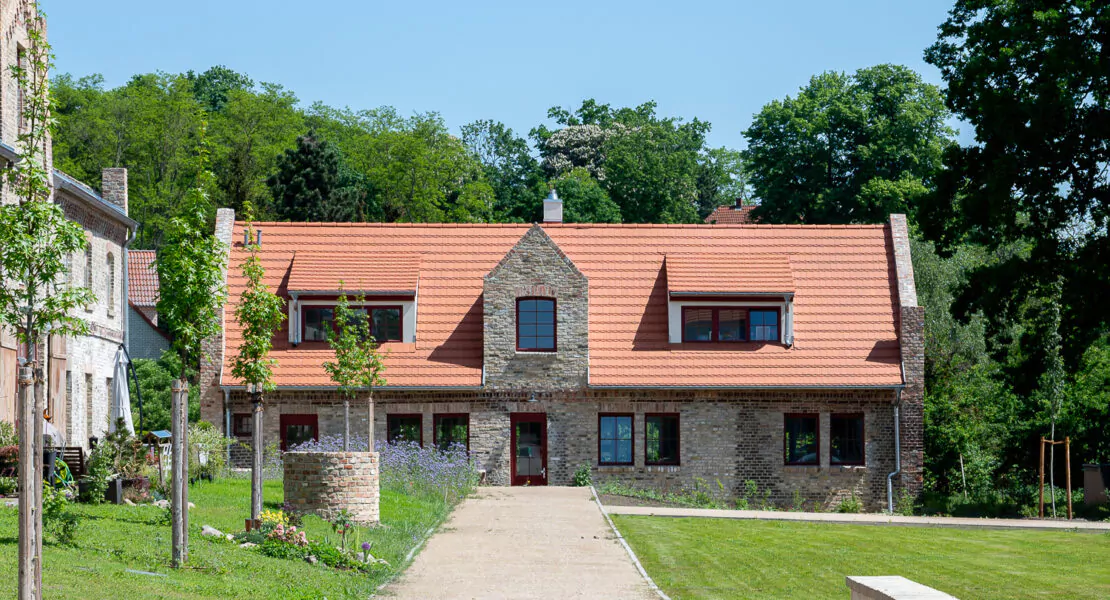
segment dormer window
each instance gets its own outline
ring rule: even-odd
[[[353,312],[365,318],[369,310],[370,317],[370,329],[371,335],[378,343],[402,340],[402,306],[392,306],[384,307],[374,306],[365,308],[351,308]],[[312,305],[303,307],[303,341],[326,341],[329,332],[333,330],[334,316],[334,305]]]
[[[555,320],[556,302],[554,298],[518,298],[517,303],[517,350],[527,352],[555,352],[557,347],[556,318]]]
[[[682,306],[682,339],[683,343],[696,342],[741,342],[754,341],[779,342],[779,311],[775,308],[751,308],[727,306],[715,307],[695,306]]]

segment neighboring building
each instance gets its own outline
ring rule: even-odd
[[[905,216],[894,214],[888,224],[861,226],[537,225],[258,223],[267,284],[288,302],[288,321],[274,340],[276,392],[266,396],[265,437],[283,444],[342,432],[342,402],[321,364],[332,356],[323,336],[342,280],[348,293],[362,292],[385,357],[387,386],[375,389],[374,431],[377,441],[411,439],[424,444],[465,443],[492,484],[569,484],[577,466],[589,465],[596,479],[614,478],[667,490],[701,484],[737,497],[752,480],[776,502],[789,504],[794,493],[827,506],[856,493],[870,509],[885,505],[887,478],[901,458],[894,489],[920,490],[922,473],[923,311],[917,304]],[[205,344],[211,359],[201,364],[202,419],[223,424],[230,435],[250,439],[250,405],[243,387],[229,372],[241,338],[233,313],[246,283],[241,274],[245,226],[226,208],[217,213],[217,235],[230,246],[229,300],[224,309],[224,333]],[[365,410],[352,409],[351,431],[366,430]]]
[[[724,225],[733,224],[748,224],[754,222],[751,217],[751,212],[757,207],[754,205],[743,205],[740,199],[733,205],[725,205],[717,207],[711,214],[707,216],[704,222],[708,224],[720,224]]]
[[[128,308],[129,312],[128,327],[128,351],[131,359],[159,359],[164,351],[170,349],[170,343],[166,334],[159,326],[156,308],[159,290],[159,282],[155,265],[156,252],[152,250],[129,250],[128,255],[129,295]]]
[[[97,299],[94,304],[79,310],[79,315],[90,323],[89,334],[73,338],[51,336],[37,353],[44,367],[46,413],[53,424],[66,435],[67,444],[87,447],[89,436],[102,437],[107,428],[110,389],[116,351],[125,340],[126,246],[138,224],[127,216],[127,169],[104,169],[101,193],[53,168],[51,150],[48,144],[47,159],[53,173],[54,201],[63,207],[66,217],[80,224],[85,230],[89,245],[86,251],[69,258],[69,284],[91,288]],[[21,60],[29,26],[43,26],[33,11],[34,3],[9,0],[0,0],[0,18],[4,35],[0,44],[0,158],[6,166],[19,160],[18,143],[21,121],[22,94],[9,68]],[[14,422],[16,418],[16,376],[19,356],[23,353],[11,331],[0,330],[0,419]],[[5,185],[1,201],[6,204],[18,201]]]

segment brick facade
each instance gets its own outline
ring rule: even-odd
[[[303,514],[314,514],[325,519],[331,519],[346,509],[355,522],[366,525],[379,523],[379,455],[373,452],[352,452],[312,453],[292,452],[285,454],[283,482],[285,502],[292,505],[294,511]]]

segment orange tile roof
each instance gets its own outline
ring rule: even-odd
[[[140,307],[154,307],[157,303],[159,291],[159,281],[155,266],[156,252],[152,250],[128,250],[128,299],[131,304]]]
[[[288,283],[288,290],[298,292],[313,291],[335,292],[342,287],[347,291],[371,293],[415,293],[419,279],[421,259],[420,254],[388,252],[378,252],[354,254],[340,250],[331,252],[297,251],[294,257]]]
[[[708,224],[748,224],[753,223],[751,213],[755,206],[751,205],[736,206],[732,205],[718,206],[705,220],[704,222]]]
[[[795,287],[789,257],[779,254],[767,254],[756,251],[742,255],[711,253],[689,254],[668,254],[665,259],[667,286],[672,295],[691,294],[777,294],[794,293]]]
[[[590,386],[820,387],[900,385],[900,353],[895,326],[897,288],[890,231],[887,225],[847,226],[594,225],[546,224],[543,229],[589,279]],[[482,379],[483,333],[482,280],[527,231],[529,225],[268,223],[261,255],[268,284],[284,295],[295,255],[306,252],[349,257],[393,252],[422,256],[416,344],[385,344],[388,386],[436,387],[441,386],[480,387]],[[789,258],[794,284],[794,345],[698,346],[669,345],[666,255],[756,256],[765,254]],[[321,365],[332,356],[328,349],[290,348],[285,330],[274,339],[275,377],[278,386],[333,386]],[[231,250],[223,385],[236,385],[229,370],[241,333],[232,315],[245,283],[238,267],[246,256],[238,241]],[[242,239],[243,223],[237,223],[232,240]]]

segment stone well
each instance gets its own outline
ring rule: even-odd
[[[379,522],[379,454],[375,452],[289,452],[284,454],[284,499],[297,512],[303,514],[314,514],[326,519],[331,519],[346,509],[354,521],[361,524],[375,524]]]

